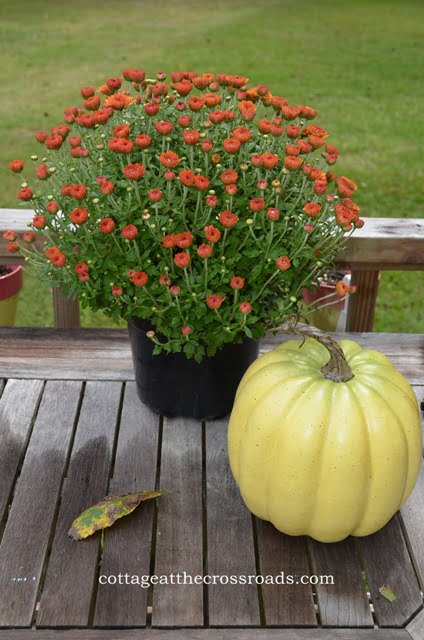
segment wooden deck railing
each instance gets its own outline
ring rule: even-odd
[[[364,227],[356,232],[350,239],[346,248],[337,261],[337,267],[352,270],[352,284],[358,285],[358,291],[349,301],[346,330],[351,331],[372,331],[373,327],[380,270],[424,270],[424,219],[402,218],[368,218]],[[0,209],[0,264],[23,263],[21,255],[7,253],[6,242],[2,237],[3,230],[10,229],[20,232],[27,230],[27,222],[32,218],[32,210]],[[74,328],[80,325],[79,308],[79,300],[64,299],[59,290],[55,289],[53,293],[53,299],[55,326],[59,328]]]

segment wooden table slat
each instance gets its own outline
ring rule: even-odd
[[[361,546],[370,585],[372,602],[374,606],[375,614],[379,627],[403,627],[419,610],[422,606],[422,596],[420,590],[402,532],[397,514],[383,529],[373,535],[358,539]],[[379,588],[383,586],[389,587],[396,595],[396,601],[390,602],[379,593]]]
[[[305,537],[290,537],[279,532],[271,523],[256,519],[256,524],[261,575],[279,576],[279,583],[263,584],[262,589],[265,617],[267,627],[278,626],[317,626],[317,621],[315,611],[312,586],[308,584],[300,584],[299,577],[309,575],[309,569]],[[293,576],[296,583],[290,584],[286,582],[288,576]]]
[[[401,516],[407,536],[408,545],[413,555],[415,568],[420,579],[421,585],[424,585],[424,468],[422,465],[418,481],[413,492],[401,510]]]
[[[413,640],[424,640],[424,611],[422,611],[416,615],[412,621],[408,624],[406,628],[410,635]]]
[[[0,400],[0,434],[1,438],[0,459],[0,523],[2,523],[6,513],[9,499],[20,463],[26,447],[33,423],[33,419],[43,387],[42,381],[38,380],[25,381],[25,380],[10,380],[7,384]]]
[[[161,458],[160,489],[177,489],[179,493],[162,497],[158,503],[155,575],[168,577],[174,573],[176,582],[180,573],[180,581],[184,581],[183,571],[194,581],[192,585],[187,577],[188,584],[158,584],[153,587],[153,604],[152,627],[194,627],[203,626],[204,621],[203,598],[203,585],[194,583],[195,576],[201,576],[203,571],[202,448],[202,429],[200,423],[190,419],[172,419],[164,418]]]
[[[0,640],[411,640],[411,636],[406,629],[367,629],[294,629],[172,629],[168,630],[140,629],[118,630],[45,630],[41,631],[19,630],[4,632],[0,631]],[[422,640],[422,636],[415,636],[413,640]]]
[[[254,581],[250,584],[221,584],[221,579],[227,581],[232,575],[238,582],[241,576],[256,576],[256,568],[254,542],[252,524],[252,517],[244,505],[230,470],[227,451],[227,420],[208,422],[205,427],[206,433],[206,496],[207,518],[207,576],[221,576],[215,583],[207,587],[208,599],[209,625],[213,627],[250,626],[260,626],[260,618],[258,588]]]
[[[126,384],[113,477],[110,486],[109,493],[116,495],[155,488],[160,421],[159,416],[150,411],[138,398],[135,384],[131,382]],[[154,507],[153,501],[149,501],[140,506],[130,517],[123,519],[106,532],[100,571],[101,576],[135,575],[140,576],[150,575],[150,556]],[[145,626],[147,609],[147,589],[134,584],[98,584],[94,627]],[[123,577],[122,581],[129,582],[130,578]]]
[[[408,546],[413,558],[413,562],[422,588],[424,587],[424,467],[422,465],[416,486],[401,511],[401,520],[404,526]],[[423,429],[424,431],[424,411],[421,410],[421,405],[424,401],[424,386],[414,386],[413,388],[418,402]]]
[[[424,433],[424,385],[414,385],[413,383],[412,387],[416,396],[417,399],[420,416],[422,427],[423,435]]]
[[[37,619],[37,627],[72,626],[88,626],[93,589],[97,587],[95,583],[100,538],[99,533],[81,542],[73,541],[67,534],[74,518],[85,509],[104,497],[107,493],[121,391],[121,384],[116,382],[88,382],[86,386],[69,465],[68,473],[62,492],[61,504]]]
[[[53,381],[47,382],[26,454],[0,548],[0,566],[2,570],[0,576],[0,626],[30,626],[32,618],[39,584],[59,496],[63,471],[67,459],[81,392],[81,384],[76,382]]]
[[[134,376],[127,331],[118,329],[84,329],[62,330],[36,327],[31,329],[14,327],[0,328],[0,360],[2,364],[2,375],[7,377],[28,378],[94,380],[133,380]],[[408,378],[412,384],[422,384],[424,377],[424,335],[419,334],[367,333],[333,334],[338,339],[353,339],[366,348],[376,349],[385,353],[392,361]],[[290,337],[278,333],[276,336],[268,335],[261,342],[261,351],[267,350]],[[66,360],[62,355],[66,351]]]
[[[316,590],[321,622],[322,626],[341,627],[372,627],[374,623],[369,604],[364,581],[361,571],[360,559],[356,550],[355,541],[351,538],[337,543],[325,544],[310,540],[310,546],[315,576],[333,576],[335,584],[316,584]]]

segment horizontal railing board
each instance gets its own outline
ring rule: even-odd
[[[394,270],[424,270],[424,219],[416,218],[365,218],[365,226],[361,229],[357,229],[349,239],[346,247],[337,260],[337,265],[357,269]],[[28,229],[27,224],[34,212],[27,209],[0,209],[0,259],[3,263],[8,262],[12,263],[22,261],[20,255],[8,253],[6,247],[7,242],[2,236],[3,230],[12,229],[20,233]]]
[[[414,218],[365,218],[365,226],[361,229],[357,229],[349,239],[346,248],[337,259],[338,265],[349,267],[356,270],[424,270],[424,219]]]

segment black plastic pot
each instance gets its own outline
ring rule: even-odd
[[[205,358],[200,364],[181,353],[164,353],[153,355],[154,344],[146,336],[146,332],[152,329],[151,322],[133,317],[128,324],[138,395],[141,400],[155,412],[168,417],[189,417],[199,420],[211,420],[226,416],[231,411],[238,385],[247,368],[258,356],[259,342],[246,338],[241,344],[227,344],[213,357]]]

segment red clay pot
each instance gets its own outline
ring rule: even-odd
[[[9,273],[0,276],[0,326],[10,326],[14,324],[16,312],[17,300],[17,296],[23,285],[23,271],[21,265],[11,265]]]

